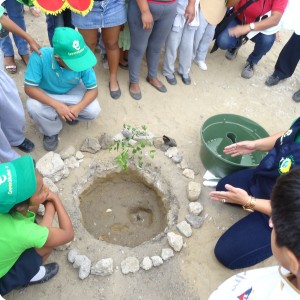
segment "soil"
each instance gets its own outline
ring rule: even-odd
[[[99,100],[102,110],[98,119],[88,123],[81,122],[76,127],[65,125],[60,135],[58,152],[70,145],[78,149],[86,136],[98,137],[104,133],[114,135],[121,131],[124,123],[137,127],[144,125],[158,137],[166,135],[175,139],[179,148],[190,168],[196,172],[195,181],[202,182],[205,170],[199,156],[200,144],[199,132],[204,121],[215,114],[226,113],[238,114],[254,120],[272,134],[288,128],[295,118],[299,116],[300,105],[292,101],[292,94],[299,89],[299,66],[292,77],[271,88],[265,86],[264,81],[272,73],[278,54],[292,32],[281,32],[281,42],[276,42],[271,50],[257,66],[253,78],[248,80],[241,78],[240,74],[247,58],[253,48],[253,44],[249,42],[241,48],[235,61],[228,61],[224,56],[224,51],[220,50],[213,54],[208,54],[206,62],[208,66],[208,71],[202,71],[193,63],[190,73],[193,82],[189,87],[182,83],[178,75],[178,85],[170,86],[159,72],[159,76],[169,91],[163,95],[146,82],[146,61],[142,63],[140,82],[143,97],[141,101],[135,101],[129,96],[127,71],[120,68],[118,78],[123,95],[117,101],[110,98],[108,87],[108,71],[102,68],[100,53],[96,54],[98,61],[96,69],[99,87]],[[164,232],[156,241],[151,240],[133,248],[110,244],[92,237],[82,225],[82,217],[79,210],[79,201],[74,201],[74,192],[78,184],[93,165],[97,163],[104,165],[113,163],[113,155],[101,150],[98,155],[86,154],[83,162],[79,168],[72,170],[70,176],[58,183],[59,193],[70,214],[75,230],[75,240],[70,247],[79,249],[80,253],[88,255],[93,263],[103,258],[112,257],[116,266],[113,275],[106,277],[89,276],[85,281],[78,278],[78,272],[67,260],[67,251],[53,251],[48,260],[59,262],[60,270],[56,277],[46,283],[11,292],[5,298],[11,300],[60,299],[64,300],[75,299],[147,299],[208,299],[209,294],[223,281],[237,272],[225,268],[216,261],[213,251],[216,241],[226,229],[247,213],[240,208],[213,202],[209,197],[210,188],[203,187],[199,201],[204,205],[203,215],[208,216],[200,229],[194,230],[192,237],[185,239],[185,247],[171,259],[158,268],[153,268],[147,272],[141,270],[135,274],[123,275],[120,269],[120,262],[128,256],[136,256],[140,261],[146,256],[160,255],[162,247],[168,247]],[[189,180],[182,175],[182,171],[162,153],[158,152],[151,164],[160,175],[170,197],[176,204],[178,211],[178,219],[173,222],[182,221],[187,213],[188,202],[186,188]],[[43,46],[48,45],[45,16],[34,18],[27,10],[25,14],[28,32]],[[42,145],[42,136],[27,115],[26,136],[35,142],[36,147],[32,155],[36,161],[46,153]],[[25,108],[26,98],[23,88],[24,65],[16,50],[16,60],[19,72],[11,77],[15,79]],[[273,257],[253,267],[254,268],[277,264]],[[176,232],[175,225],[171,229]]]

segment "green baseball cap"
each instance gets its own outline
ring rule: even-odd
[[[35,193],[37,184],[36,180],[35,169],[33,160],[31,156],[23,156],[13,161],[5,163],[0,164],[0,213],[8,213],[12,207],[21,202],[31,197]]]
[[[65,27],[59,27],[55,29],[52,41],[54,50],[54,55],[59,56],[70,69],[76,72],[81,72],[90,68],[94,66],[98,62],[95,56],[88,46],[86,45],[82,36],[79,32],[71,28]]]

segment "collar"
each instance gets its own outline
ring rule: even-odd
[[[291,282],[289,278],[290,278],[294,275],[284,268],[280,266],[279,266],[278,270],[280,275],[282,279],[281,284],[281,289],[282,291],[285,286],[288,286],[298,294],[300,295],[300,290],[295,287]]]

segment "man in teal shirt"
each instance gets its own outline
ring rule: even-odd
[[[96,58],[92,52],[85,43],[81,34],[73,29],[65,27],[55,28],[53,39],[53,48],[41,48],[42,57],[33,53],[30,58],[25,74],[24,88],[26,93],[29,97],[27,101],[27,108],[29,114],[44,136],[43,140],[44,148],[48,151],[55,150],[58,144],[58,134],[62,129],[63,124],[62,121],[66,121],[70,125],[74,125],[80,120],[91,120],[97,117],[100,112],[100,107],[97,99],[98,93],[96,76],[92,67],[96,64]]]

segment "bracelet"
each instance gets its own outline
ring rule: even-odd
[[[256,203],[256,199],[255,197],[249,196],[249,199],[246,204],[242,206],[243,209],[250,212],[254,212],[254,208]]]

